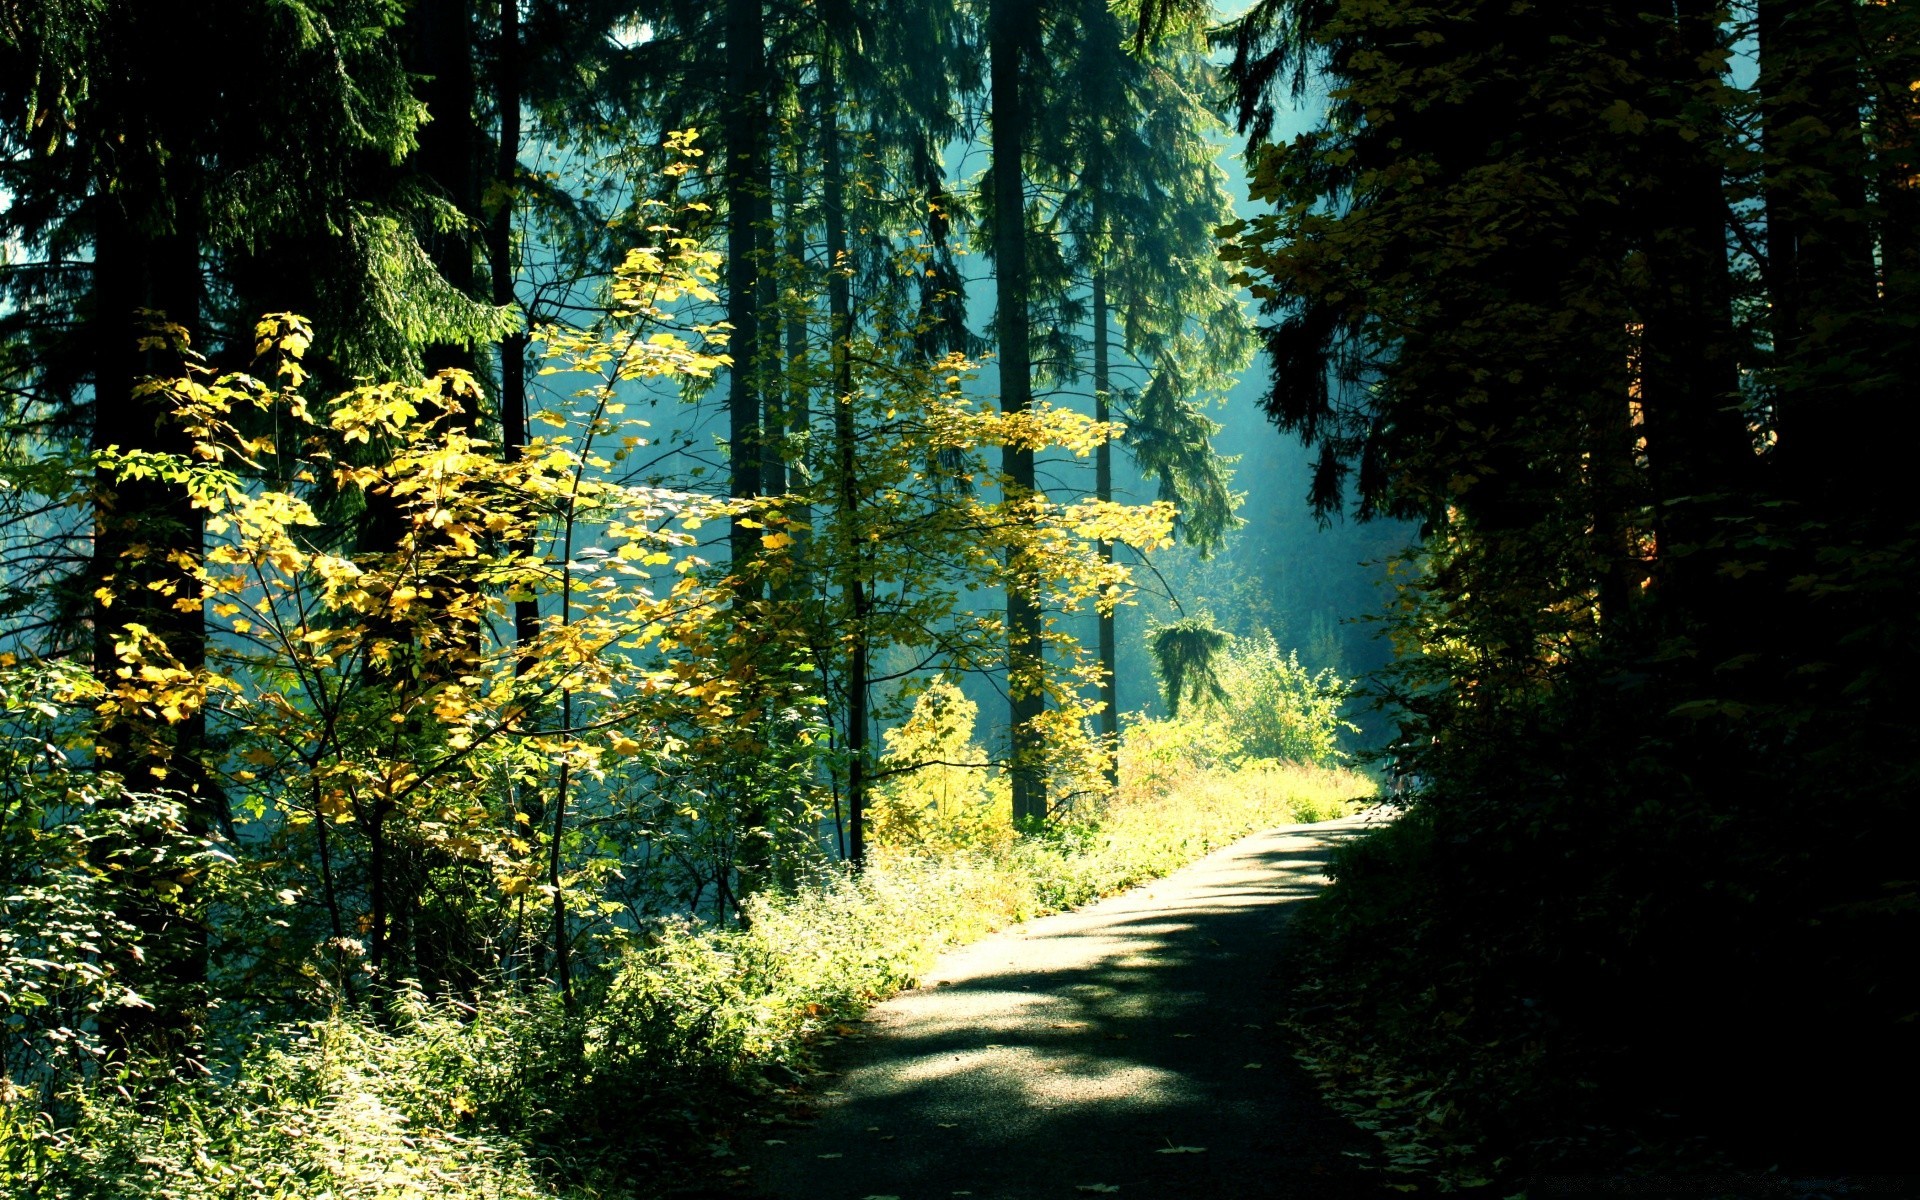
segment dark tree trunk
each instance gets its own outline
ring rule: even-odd
[[[133,394],[142,377],[179,378],[184,372],[184,357],[169,347],[137,348],[140,337],[192,337],[199,323],[198,239],[189,228],[149,234],[109,200],[95,241],[95,447],[190,455],[191,441],[172,423],[163,398]],[[192,672],[205,668],[207,643],[198,585],[174,556],[197,562],[203,554],[204,515],[193,507],[184,486],[152,479],[117,482],[103,471],[95,525],[93,577],[113,603],[94,602],[94,670],[108,689],[119,683],[117,646],[132,623],[147,627],[178,666]],[[136,830],[132,865],[113,863],[121,890],[118,911],[138,931],[142,951],[113,963],[123,980],[154,1007],[115,1009],[103,1019],[107,1042],[117,1053],[177,1055],[190,1049],[203,1005],[208,947],[201,902],[191,889],[166,897],[181,867],[149,852],[159,851],[158,831]],[[207,768],[205,712],[194,711],[172,724],[128,712],[101,729],[99,765],[120,775],[128,792],[178,803],[190,837],[209,834],[219,818],[220,796]],[[184,216],[195,201],[181,198],[178,215]],[[155,321],[179,328],[159,335]]]
[[[1098,649],[1102,669],[1101,684],[1102,710],[1100,720],[1101,731],[1115,757],[1109,760],[1106,777],[1110,787],[1118,784],[1118,741],[1116,613],[1108,611],[1099,614]],[[1109,314],[1106,271],[1103,264],[1095,267],[1093,282],[1093,378],[1096,421],[1105,422],[1111,419],[1110,409]],[[1112,443],[1103,440],[1096,451],[1096,498],[1103,502],[1112,501]],[[1100,561],[1110,565],[1115,555],[1112,541],[1103,540],[1099,544]]]
[[[761,0],[727,0],[725,29],[727,95],[723,120],[723,136],[726,161],[723,180],[727,206],[726,316],[732,327],[729,344],[733,362],[729,372],[728,395],[731,478],[730,495],[738,500],[763,494],[761,401],[760,271],[761,215],[766,198],[767,110],[764,13]],[[759,594],[751,578],[761,545],[761,531],[736,517],[730,532],[732,566],[743,595]]]
[[[499,35],[496,99],[500,122],[495,184],[500,196],[490,227],[489,251],[492,279],[492,303],[503,308],[516,302],[516,266],[513,243],[513,227],[518,205],[519,150],[522,133],[522,75],[519,0],[500,0]],[[518,460],[528,440],[527,387],[527,334],[522,330],[507,335],[499,344],[499,388],[503,450],[509,460]],[[538,604],[528,599],[514,603],[515,641],[523,648],[531,644],[539,631]],[[523,543],[512,547],[517,554],[531,554],[533,546]]]
[[[785,315],[785,349],[786,407],[782,431],[794,455],[791,473],[798,479],[783,480],[783,489],[804,493],[812,481],[805,454],[811,427],[810,383],[805,367],[808,353],[809,323],[807,311],[796,301]],[[800,152],[794,152],[782,186],[785,234],[784,260],[796,294],[804,294],[807,225]],[[807,565],[810,548],[811,509],[801,505],[787,514],[798,522],[792,532],[794,539],[792,554],[797,569],[789,592],[799,598],[811,594]],[[786,459],[776,456],[784,468]]]
[[[1020,0],[993,0],[989,15],[991,166],[1000,387],[1003,411],[1026,412],[1031,405],[1031,375],[1024,155],[1027,122],[1022,83],[1026,34],[1035,14]],[[1018,564],[1008,564],[1015,569],[1007,600],[1013,816],[1019,822],[1043,819],[1048,809],[1036,722],[1045,711],[1039,676],[1044,666],[1038,582],[1018,572]],[[1017,504],[1035,493],[1034,452],[1029,449],[1008,447],[1002,453],[1008,500]]]
[[[126,6],[111,14],[97,106],[122,124],[97,133],[118,139],[125,175],[95,196],[92,320],[95,448],[149,451],[191,458],[192,440],[174,421],[164,396],[136,394],[142,378],[177,379],[186,373],[188,343],[200,340],[202,317],[200,134],[205,130],[198,91],[169,79],[178,62],[190,57],[186,23]],[[104,471],[97,478],[92,575],[100,594],[92,609],[94,671],[104,686],[115,688],[121,663],[116,647],[135,623],[151,631],[177,666],[196,673],[206,666],[207,638],[194,567],[204,556],[205,519],[180,484],[153,479],[118,481]],[[204,1008],[208,953],[204,905],[183,865],[163,848],[162,831],[135,823],[125,858],[109,865],[120,891],[116,909],[137,931],[142,945],[109,950],[109,966],[153,1007],[115,1008],[102,1016],[102,1034],[115,1054],[177,1056],[191,1051]],[[205,712],[195,708],[174,721],[133,710],[104,724],[97,745],[99,766],[121,776],[126,792],[178,804],[188,836],[208,835],[224,818],[222,797],[208,766]]]
[[[479,139],[474,117],[476,90],[472,59],[473,31],[471,0],[418,0],[410,11],[411,69],[422,77],[418,92],[430,118],[422,130],[414,163],[440,197],[453,205],[467,222],[480,218],[476,182]],[[424,240],[437,270],[448,283],[469,296],[482,295],[477,283],[472,239],[466,228],[435,231]],[[444,343],[427,347],[424,366],[429,374],[451,368],[473,371],[475,362],[472,346]],[[479,413],[469,411],[468,420],[477,425]]]
[[[848,857],[857,869],[864,865],[867,788],[870,595],[867,590],[864,541],[858,534],[861,499],[858,474],[858,435],[855,423],[850,339],[852,335],[850,264],[847,255],[844,169],[837,76],[837,47],[830,41],[822,57],[821,77],[822,103],[823,212],[828,263],[829,328],[835,446],[840,514],[849,534],[840,584],[850,610],[846,728],[848,820]]]
[[[1759,5],[1760,85],[1766,170],[1769,276],[1773,289],[1773,335],[1780,368],[1774,423],[1786,493],[1818,513],[1857,496],[1856,484],[1871,481],[1907,451],[1897,438],[1859,440],[1857,410],[1869,398],[1855,369],[1875,291],[1873,253],[1866,206],[1867,158],[1861,128],[1863,93],[1854,14],[1835,0],[1765,0]]]
[[[1709,620],[1720,597],[1716,568],[1724,555],[1707,548],[1721,532],[1717,518],[1732,498],[1752,490],[1757,464],[1741,400],[1728,254],[1728,215],[1720,167],[1712,151],[1726,131],[1703,128],[1691,108],[1697,90],[1717,82],[1710,54],[1718,39],[1718,7],[1702,0],[1687,0],[1655,50],[1666,72],[1650,105],[1665,109],[1675,123],[1654,151],[1664,159],[1664,188],[1646,199],[1643,246],[1649,266],[1643,308],[1641,395],[1668,608],[1698,623]]]

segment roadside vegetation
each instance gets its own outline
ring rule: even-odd
[[[888,790],[886,805],[903,816],[877,823],[874,857],[859,875],[821,859],[805,877],[747,901],[741,925],[662,919],[615,955],[578,965],[572,1005],[554,990],[516,988],[499,979],[457,996],[409,987],[314,1020],[262,1025],[238,1021],[202,1077],[142,1076],[139,1067],[66,1086],[47,1107],[16,1091],[0,1111],[0,1192],[38,1200],[253,1198],[379,1200],[646,1196],[714,1172],[726,1176],[731,1135],[800,1099],[818,1039],[874,1001],[913,984],[939,953],[1012,923],[1070,908],[1165,874],[1250,833],[1279,824],[1332,819],[1371,801],[1372,781],[1332,761],[1222,763],[1201,725],[1140,718],[1126,726],[1118,791],[1044,830],[1016,835],[1003,801],[1005,780],[983,768],[970,772],[983,803],[971,809],[950,778],[924,772]],[[961,749],[971,745],[966,701],[945,697]]]

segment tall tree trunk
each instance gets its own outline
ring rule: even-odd
[[[428,117],[410,165],[436,197],[455,209],[461,221],[455,229],[436,229],[421,239],[436,270],[449,285],[472,299],[487,294],[476,275],[471,225],[479,215],[476,181],[479,141],[475,120],[474,35],[472,0],[418,0],[407,11],[406,59]],[[432,977],[438,964],[423,964],[419,955],[431,942],[418,937],[429,850],[392,802],[375,797],[367,830],[380,866],[369,878],[372,920],[370,961],[382,978]],[[458,662],[423,663],[413,622],[390,617],[374,621],[379,636],[411,649],[387,666],[368,665],[367,684],[399,695],[415,692],[464,669]],[[368,494],[360,546],[371,553],[398,555],[409,537],[408,518],[402,504],[385,491]],[[474,371],[474,346],[445,341],[424,347],[423,367],[429,375],[445,370]],[[481,629],[470,621],[445,643],[455,658],[474,659],[481,650]],[[457,422],[465,430],[478,431],[482,415],[469,394],[462,394]],[[395,727],[396,746],[427,734],[419,721]],[[460,585],[448,579],[434,579],[432,592],[451,597]]]
[[[1003,412],[1024,413],[1031,405],[1031,374],[1024,157],[1027,120],[1022,84],[1025,35],[1035,15],[1023,0],[992,0],[989,15],[991,166],[1000,386]],[[1042,630],[1037,581],[1025,575],[1017,561],[1010,563],[1007,609],[1013,816],[1018,823],[1045,818],[1047,803],[1036,720],[1044,713]],[[1018,505],[1035,493],[1034,451],[1010,446],[1003,451],[1003,471],[1007,478],[1007,501]]]
[[[476,89],[473,67],[473,19],[470,0],[417,0],[410,11],[411,67],[422,78],[419,93],[430,118],[422,130],[415,163],[442,199],[454,205],[465,222],[479,217],[476,162],[479,140],[474,117]],[[437,270],[448,283],[469,296],[482,295],[477,285],[471,237],[465,226],[450,230],[437,230],[425,241]],[[472,346],[442,343],[427,347],[425,364],[428,374],[450,368],[473,371],[475,362]],[[479,413],[469,410],[468,423],[477,426]]]
[[[1644,246],[1649,265],[1643,316],[1641,394],[1669,609],[1698,625],[1710,624],[1720,595],[1717,566],[1721,556],[1702,549],[1720,532],[1717,517],[1730,497],[1751,490],[1757,465],[1742,405],[1727,250],[1728,216],[1721,170],[1712,148],[1724,141],[1725,129],[1703,128],[1694,111],[1698,91],[1720,82],[1712,53],[1719,40],[1718,7],[1710,0],[1682,0],[1676,23],[1662,31],[1654,62],[1666,71],[1648,104],[1665,108],[1675,124],[1658,144],[1667,183],[1659,196],[1646,199]]]
[[[850,264],[847,251],[844,171],[837,75],[839,49],[830,36],[822,57],[820,88],[822,92],[823,211],[827,256],[830,354],[839,516],[847,532],[840,585],[849,610],[846,725],[847,737],[848,857],[856,868],[864,866],[867,790],[870,595],[867,589],[865,543],[859,532],[858,435],[855,422],[850,338],[852,331]]]
[[[518,211],[524,67],[519,0],[500,0],[495,89],[500,122],[494,180],[498,206],[488,231],[493,303],[503,308],[516,302],[517,267],[513,242],[514,222]],[[503,453],[510,462],[522,458],[529,436],[527,405],[527,352],[529,339],[524,327],[503,337],[498,346],[500,411]],[[524,599],[513,602],[514,640],[519,653],[515,674],[523,675],[535,665],[530,650],[540,631],[539,601]],[[514,810],[535,824],[544,824],[539,784],[518,785],[512,799]],[[529,557],[536,551],[532,541],[519,540],[509,548],[516,556]],[[532,950],[517,936],[502,951],[509,956]],[[556,957],[562,952],[557,942],[565,933],[564,918],[555,923]],[[564,906],[564,897],[555,889],[556,903]]]
[[[785,481],[785,489],[804,494],[811,482],[806,455],[812,416],[810,405],[811,383],[804,368],[808,354],[809,320],[798,298],[804,291],[808,223],[805,216],[804,180],[801,172],[800,130],[794,132],[795,148],[783,180],[784,254],[786,276],[793,281],[793,298],[785,314],[785,346],[786,412],[782,432],[789,448],[797,449],[790,472],[798,478]],[[811,538],[811,510],[804,506],[789,511],[787,515],[799,523],[793,529],[796,575],[789,591],[802,598],[812,593],[806,572]]]
[[[189,166],[175,174],[173,229],[153,233],[159,215],[136,221],[120,208],[121,198],[103,198],[94,261],[96,344],[94,446],[190,456],[191,441],[173,421],[163,398],[134,394],[142,377],[179,378],[186,363],[171,343],[138,347],[159,319],[190,338],[200,325],[200,276],[197,232],[189,220],[198,199],[183,187]],[[205,667],[207,644],[199,588],[186,564],[201,561],[205,520],[182,485],[153,479],[117,482],[105,471],[98,480],[93,575],[112,602],[94,601],[94,671],[109,690],[119,684],[116,646],[134,623],[156,635],[177,666],[196,673]],[[152,1008],[117,1008],[103,1016],[103,1034],[116,1054],[176,1056],[191,1049],[204,1007],[208,948],[203,901],[161,848],[160,832],[136,824],[130,858],[110,863],[120,894],[115,907],[139,934],[140,947],[109,955],[113,969]],[[179,804],[188,836],[206,836],[220,819],[221,797],[206,763],[206,714],[197,708],[173,723],[126,712],[103,728],[98,747],[99,765],[120,774],[127,792]]]
[[[202,317],[200,140],[209,119],[203,91],[173,75],[191,56],[194,21],[129,4],[109,6],[95,108],[113,123],[93,134],[113,141],[119,175],[96,185],[91,336],[93,344],[93,446],[191,457],[192,440],[175,421],[165,398],[136,392],[142,378],[176,379],[185,375],[187,343],[199,339]],[[104,471],[98,475],[91,574],[98,590],[91,611],[94,672],[109,692],[122,684],[117,643],[128,640],[128,625],[145,626],[179,667],[198,673],[206,665],[207,639],[196,568],[203,561],[205,522],[183,485],[151,478],[120,482]],[[152,1008],[119,1007],[102,1014],[102,1036],[115,1054],[180,1056],[193,1048],[204,1011],[208,953],[205,903],[185,866],[166,851],[163,831],[135,821],[125,842],[99,841],[101,854],[128,853],[102,865],[119,890],[115,909],[137,931],[140,945],[108,947],[105,963]],[[96,750],[97,765],[122,777],[126,794],[108,802],[130,808],[136,795],[178,804],[188,837],[206,836],[224,819],[224,801],[207,763],[206,714],[195,706],[173,721],[149,714],[152,706],[138,705],[102,725]]]
[[[1112,610],[1099,613],[1098,648],[1102,671],[1100,728],[1114,757],[1108,760],[1106,774],[1109,787],[1118,785],[1118,740],[1116,615]],[[1109,311],[1106,272],[1103,258],[1095,268],[1093,278],[1093,379],[1096,422],[1110,421]],[[1103,439],[1096,451],[1096,498],[1105,503],[1113,499],[1112,462],[1112,443]],[[1112,541],[1103,539],[1098,545],[1102,564],[1111,564],[1115,555]],[[1096,231],[1104,234],[1096,218]],[[1104,244],[1098,253],[1105,254]]]
[[[1777,453],[1789,494],[1818,512],[1849,501],[1859,483],[1870,482],[1906,450],[1897,439],[1857,439],[1857,408],[1868,399],[1853,368],[1875,290],[1872,244],[1866,209],[1867,160],[1861,126],[1863,91],[1854,13],[1836,0],[1762,0],[1759,6],[1760,84],[1766,175],[1769,275],[1774,287],[1773,336],[1781,367],[1776,415]]]
[[[489,245],[492,279],[492,302],[502,308],[516,303],[516,267],[513,244],[513,228],[518,205],[520,167],[518,156],[522,134],[522,85],[523,73],[519,0],[500,0],[496,95],[500,124],[495,183],[500,205],[491,222]],[[506,335],[498,345],[500,375],[499,384],[503,450],[509,460],[519,460],[528,439],[527,388],[528,334],[522,329]],[[514,605],[515,640],[524,649],[537,637],[539,622],[537,601],[521,600]],[[516,554],[531,554],[533,546],[523,543],[512,547]]]
[[[723,180],[727,205],[727,317],[730,324],[729,415],[730,495],[737,500],[762,495],[762,415],[758,389],[762,372],[760,327],[760,227],[766,175],[766,101],[765,24],[762,0],[727,0],[725,27],[727,100],[723,117],[726,162]],[[750,581],[761,546],[761,530],[736,516],[729,531],[732,566],[743,595],[758,595],[758,585]]]

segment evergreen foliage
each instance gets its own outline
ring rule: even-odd
[[[1183,697],[1188,703],[1226,699],[1227,694],[1219,681],[1215,667],[1215,658],[1228,643],[1228,635],[1215,628],[1209,619],[1184,618],[1151,631],[1150,644],[1170,714],[1177,717]]]
[[[1266,211],[1239,225],[1229,249],[1265,307],[1271,417],[1317,452],[1313,507],[1416,517],[1427,531],[1398,595],[1398,657],[1378,687],[1402,715],[1396,769],[1415,786],[1407,815],[1338,864],[1306,1007],[1322,1069],[1383,1109],[1421,1097],[1395,1134],[1400,1168],[1463,1181],[1507,1170],[1610,1169],[1631,1144],[1674,1152],[1703,1131],[1751,1161],[1883,1162],[1890,1132],[1867,1080],[1887,1063],[1914,1063],[1916,995],[1878,948],[1911,939],[1908,871],[1879,847],[1906,844],[1915,830],[1913,731],[1884,718],[1913,649],[1895,578],[1906,579],[1912,519],[1884,489],[1910,445],[1904,259],[1913,15],[1908,6],[1762,0],[1751,6],[1270,1],[1227,30],[1254,192]],[[1271,142],[1278,107],[1310,81],[1327,96],[1320,123],[1289,141]]]

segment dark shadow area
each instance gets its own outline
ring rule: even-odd
[[[743,1146],[760,1195],[788,1200],[949,1197],[1007,1200],[1078,1195],[1097,1185],[1137,1197],[1348,1197],[1373,1195],[1378,1185],[1357,1166],[1370,1152],[1368,1139],[1326,1111],[1275,1023],[1284,969],[1280,952],[1291,910],[1316,890],[1331,846],[1361,831],[1356,824],[1262,834],[1158,883],[1074,913],[1040,920],[948,956],[923,987],[877,1009],[860,1034],[831,1053],[820,1121],[808,1129],[769,1132],[760,1146]]]

